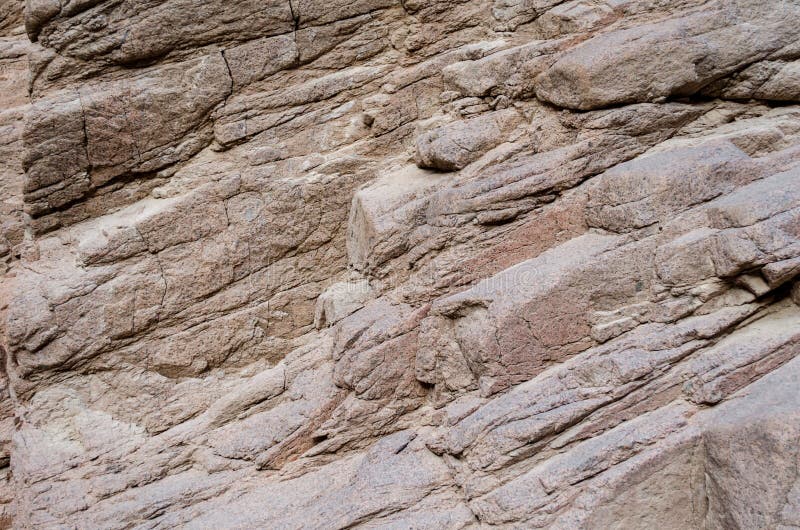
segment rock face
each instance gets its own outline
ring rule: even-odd
[[[392,528],[713,529],[800,528],[800,7],[796,0],[332,0],[250,1],[0,0],[0,528]]]

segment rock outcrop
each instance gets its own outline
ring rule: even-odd
[[[0,0],[0,510],[0,528],[392,528],[713,529],[800,528],[800,6],[796,0],[332,0],[240,1]]]

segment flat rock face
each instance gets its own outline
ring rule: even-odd
[[[794,0],[331,0],[252,1],[0,0],[0,528],[392,528],[713,529],[800,528],[800,5]]]

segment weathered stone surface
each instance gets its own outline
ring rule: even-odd
[[[794,0],[463,0],[254,1],[0,0],[0,528],[509,528],[730,529],[800,527],[798,360],[800,349],[800,48],[800,7]]]
[[[688,96],[697,92],[704,86],[768,56],[793,43],[794,22],[799,14],[797,3],[782,0],[769,7],[756,0],[713,2],[705,8],[689,15],[604,34],[593,38],[569,52],[538,78],[535,87],[537,96],[559,106],[584,110],[616,104],[649,101],[672,96]]]
[[[201,59],[143,74],[140,78],[85,86],[76,91],[58,93],[51,97],[34,102],[26,120],[24,167],[26,171],[25,194],[27,212],[35,217],[41,217],[78,201],[119,177],[134,174],[148,174],[193,156],[211,141],[210,129],[203,126],[209,111],[230,93],[230,81],[224,59],[218,53]],[[43,225],[49,229],[59,221]]]
[[[800,93],[798,86],[800,82],[800,61],[761,61],[745,69],[704,89],[704,93],[731,99],[762,99],[780,101],[800,101]]]
[[[517,113],[512,108],[485,114],[469,120],[457,122],[433,129],[419,136],[416,142],[417,155],[416,160],[419,167],[450,171],[463,169],[468,164],[475,161],[506,138],[511,130],[519,121]]]

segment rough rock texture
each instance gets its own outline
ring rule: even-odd
[[[60,0],[0,0],[0,528],[393,528],[800,529],[800,4],[795,0],[266,0]]]

